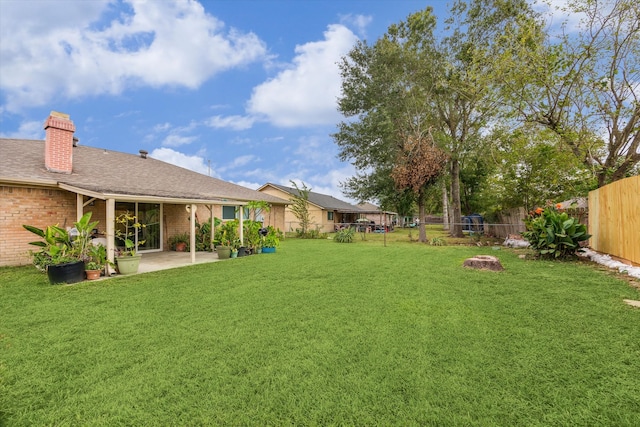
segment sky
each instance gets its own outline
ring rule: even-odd
[[[43,123],[52,110],[69,114],[81,145],[137,154],[141,149],[150,152],[148,156],[254,189],[268,182],[290,186],[291,179],[317,192],[354,202],[342,194],[340,183],[356,173],[352,165],[337,158],[338,148],[331,136],[343,118],[337,110],[341,81],[337,64],[360,39],[372,43],[383,35],[390,25],[405,20],[410,14],[431,6],[440,23],[446,18],[449,0],[108,0],[0,0],[0,138],[44,139]]]

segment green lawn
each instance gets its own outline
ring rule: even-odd
[[[345,245],[326,240],[306,241],[286,239],[277,253],[70,286],[52,286],[33,267],[0,269],[0,425],[123,426],[276,425],[593,426],[640,426],[640,311],[623,303],[622,298],[640,299],[640,292],[621,280],[588,264],[521,260],[514,251],[472,247],[432,247],[409,242],[405,232],[397,232],[384,248],[381,235]],[[478,254],[497,255],[507,270],[499,273],[463,269],[463,259]]]

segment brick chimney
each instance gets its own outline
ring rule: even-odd
[[[45,140],[45,166],[48,171],[62,173],[71,174],[73,162],[73,149],[74,145],[73,136],[75,127],[68,114],[52,111],[44,124],[44,128],[46,133]]]

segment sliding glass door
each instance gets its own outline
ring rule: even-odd
[[[132,226],[128,231],[134,234],[135,238],[135,243],[140,251],[162,250],[161,244],[162,240],[161,231],[161,205],[156,203],[117,202],[116,201],[115,212],[116,217],[121,214],[127,212],[136,215],[138,222],[146,226],[137,229],[137,232]],[[122,232],[126,231],[122,229],[122,224],[116,224],[116,228],[120,228]],[[120,246],[121,242],[116,241],[116,246]]]

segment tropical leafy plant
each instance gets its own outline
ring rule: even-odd
[[[268,226],[267,229],[266,235],[263,236],[262,243],[262,247],[275,247],[279,246],[280,240],[283,236],[282,232],[278,229],[277,229],[272,226]]]
[[[244,246],[252,249],[254,248],[261,247],[260,229],[262,228],[262,224],[260,222],[251,220],[247,220],[243,222],[244,235],[243,233],[244,242]]]
[[[535,250],[540,258],[565,259],[574,257],[580,249],[580,242],[588,240],[591,236],[587,232],[586,226],[562,210],[559,204],[554,207],[538,208],[525,219],[525,223],[527,231],[523,233],[523,237],[530,243],[531,248]]]
[[[211,217],[206,221],[202,223],[198,222],[196,215],[196,222],[195,226],[196,230],[196,251],[212,251],[213,249],[211,243]],[[222,222],[218,217],[214,218],[214,224],[216,230]]]
[[[354,228],[348,227],[337,232],[334,238],[334,241],[338,243],[352,243],[354,239],[355,233],[355,232]]]
[[[105,246],[101,244],[96,245],[90,244],[87,251],[88,261],[85,267],[86,270],[101,270],[107,265],[114,267],[116,266],[108,260],[107,254],[107,250]]]
[[[145,244],[145,240],[139,240],[136,245],[135,237],[139,229],[146,227],[147,226],[137,221],[137,217],[128,211],[127,211],[115,217],[116,228],[115,237],[123,243],[124,247],[120,252],[120,256],[135,256],[137,251],[137,246]]]
[[[42,248],[37,252],[30,252],[35,266],[44,271],[47,266],[61,264],[78,261],[84,261],[87,257],[87,251],[90,246],[90,238],[92,230],[97,226],[98,221],[90,222],[92,213],[88,211],[79,221],[74,223],[74,227],[68,231],[57,224],[49,226],[43,229],[28,225],[22,225],[25,229],[39,236],[43,239],[39,241],[30,242],[30,244]]]
[[[238,231],[239,225],[239,221],[235,219],[226,222],[216,229],[216,240],[223,246],[235,247],[239,247],[239,235]]]

